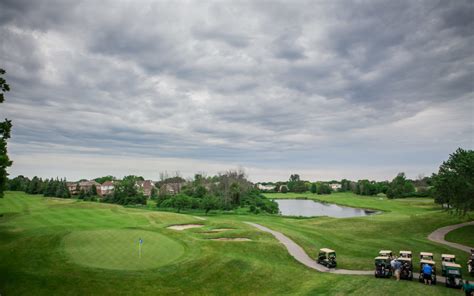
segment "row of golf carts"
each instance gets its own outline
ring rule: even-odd
[[[387,278],[392,276],[393,271],[391,265],[391,260],[394,258],[401,263],[400,279],[413,280],[413,272],[412,251],[400,251],[398,258],[394,257],[392,251],[388,250],[381,250],[375,260],[375,277],[382,278]],[[455,263],[456,259],[455,255],[447,254],[442,254],[441,256],[442,268],[441,275],[447,278],[445,284],[448,287],[461,288],[462,284],[462,280],[461,265]],[[420,252],[420,272],[426,263],[431,266],[433,270],[432,277],[432,284],[436,284],[437,281],[436,276],[436,266],[433,254],[426,252]],[[423,275],[420,273],[418,280],[423,283]]]

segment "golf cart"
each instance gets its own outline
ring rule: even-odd
[[[468,271],[471,276],[474,276],[474,249],[471,249],[471,254],[470,258],[467,263],[468,267]]]
[[[389,257],[390,261],[393,257],[393,254],[391,250],[380,250],[379,252],[379,256],[384,257]]]
[[[461,288],[462,284],[462,282],[461,265],[455,263],[447,262],[443,262],[442,266],[442,270],[443,274],[446,278],[446,282],[445,283],[446,287]]]
[[[436,266],[434,261],[433,260],[421,259],[420,262],[420,269],[419,282],[424,282],[423,275],[422,271],[423,269],[424,264],[427,264],[431,266],[433,271],[432,272],[432,277],[431,281],[433,285],[436,285]]]
[[[407,258],[412,259],[412,252],[410,251],[400,251],[399,254],[399,258]]]
[[[433,253],[427,252],[420,252],[420,260],[426,260],[433,261],[434,259]]]
[[[390,278],[392,275],[392,271],[390,263],[390,258],[386,256],[377,256],[379,257],[375,257],[375,273],[374,273],[376,278]]]
[[[412,258],[400,257],[397,260],[401,263],[400,278],[400,279],[411,280],[413,279],[413,269]]]
[[[442,254],[441,257],[442,264],[446,263],[444,262],[455,263],[456,259],[455,255],[449,254]]]
[[[337,264],[336,261],[336,255],[335,251],[327,248],[321,248],[319,252],[317,262],[318,263],[325,266],[329,268],[335,268]]]

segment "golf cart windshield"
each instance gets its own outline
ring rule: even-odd
[[[448,270],[448,274],[455,275],[460,275],[460,271],[458,270]]]

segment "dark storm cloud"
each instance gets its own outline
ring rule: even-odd
[[[474,6],[472,1],[358,1],[234,2],[74,1],[1,1],[0,6],[0,65],[7,70],[12,90],[0,112],[14,120],[14,135],[10,150],[24,161],[31,155],[72,154],[106,157],[118,156],[183,159],[183,163],[191,163],[195,160],[218,161],[223,165],[238,163],[268,174],[266,169],[302,167],[311,173],[311,167],[336,167],[340,173],[345,165],[357,166],[370,177],[386,177],[377,165],[398,169],[419,164],[419,172],[429,172],[456,147],[473,147],[473,82]]]

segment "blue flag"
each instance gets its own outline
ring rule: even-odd
[[[140,237],[139,242],[141,244],[143,244],[143,241]]]

